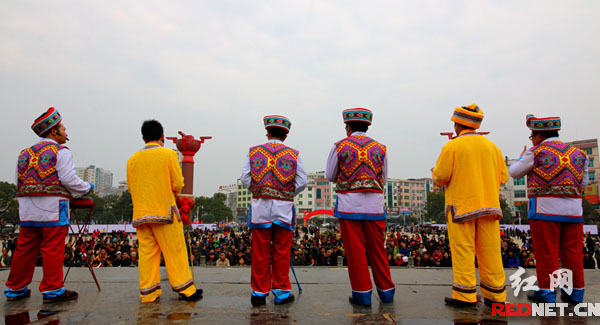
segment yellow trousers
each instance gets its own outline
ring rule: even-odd
[[[138,262],[140,287],[140,295],[142,303],[155,301],[162,293],[160,285],[160,269],[161,251],[164,258],[170,284],[174,291],[189,296],[196,292],[196,288],[193,282],[188,261],[189,261],[182,224],[175,216],[172,224],[149,223],[140,225],[136,228],[137,232],[139,249],[139,258]]]
[[[454,223],[448,218],[448,229],[453,269],[453,277],[452,298],[468,302],[476,302],[476,288],[475,255],[477,257],[480,279],[480,288],[483,297],[498,302],[505,302],[506,298],[505,281],[505,274],[502,261],[499,221],[489,215],[479,218],[458,223]]]

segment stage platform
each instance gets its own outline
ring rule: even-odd
[[[92,323],[97,324],[129,324],[134,323],[149,324],[170,322],[185,323],[242,324],[448,324],[600,324],[600,317],[492,317],[492,310],[481,303],[475,309],[461,310],[446,306],[442,300],[451,294],[452,273],[450,268],[392,268],[392,277],[396,285],[395,302],[390,304],[381,304],[376,294],[373,295],[373,305],[369,308],[355,307],[348,302],[350,287],[346,268],[296,267],[296,271],[303,290],[300,294],[291,274],[296,302],[275,307],[272,294],[268,297],[266,306],[253,308],[250,303],[250,268],[193,267],[197,285],[204,290],[204,299],[194,303],[177,300],[177,294],[170,289],[165,268],[161,269],[163,295],[158,303],[140,304],[137,268],[104,268],[94,269],[103,291],[98,291],[88,268],[71,269],[65,288],[79,291],[79,300],[57,304],[43,304],[38,288],[42,273],[42,268],[36,268],[33,282],[30,286],[32,297],[16,302],[9,302],[2,296],[1,319],[7,322],[18,317],[40,324]],[[586,270],[586,302],[600,302],[600,270]],[[514,296],[508,278],[516,269],[506,269],[508,302],[527,302],[526,292],[520,292],[519,297]],[[9,270],[1,270],[0,275],[0,287],[3,291]],[[528,269],[524,277],[535,274],[535,269]]]

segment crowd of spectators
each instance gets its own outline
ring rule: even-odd
[[[386,252],[389,265],[401,267],[411,266],[418,267],[452,267],[451,251],[446,230],[440,227],[403,226],[388,226],[386,233]],[[75,235],[68,235],[65,247],[64,266],[83,267],[89,264],[94,267],[135,267],[138,263],[138,244],[134,234],[122,232],[101,233],[96,231],[77,240]],[[215,230],[201,230],[189,231],[187,238],[191,251],[190,262],[197,266],[204,264],[211,266],[249,266],[252,262],[251,230],[244,226],[224,227]],[[337,266],[339,260],[345,267],[347,263],[344,248],[339,229],[335,227],[320,228],[312,226],[296,228],[291,253],[293,266]],[[501,246],[504,268],[535,268],[536,263],[530,233],[514,229],[501,232],[502,242]],[[600,241],[598,236],[585,235],[583,268],[595,268],[600,262]],[[1,240],[2,255],[0,257],[0,267],[8,267],[16,245],[16,236],[10,235]],[[36,264],[41,267],[41,254]]]

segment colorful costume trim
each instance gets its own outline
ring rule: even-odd
[[[147,295],[152,293],[160,289],[161,289],[160,283],[157,283],[151,286],[151,287],[140,289],[140,293],[143,295]]]
[[[561,127],[561,121],[560,117],[556,117],[536,118],[531,114],[526,115],[526,124],[529,129],[533,131],[560,131]]]
[[[191,279],[178,286],[172,288],[173,290],[174,291],[179,293],[194,285],[194,283],[192,279]]]
[[[284,129],[288,134],[291,128],[291,123],[289,119],[283,116],[277,115],[268,115],[270,116],[265,116],[263,119],[265,127],[265,129],[271,128],[272,127],[276,127]]]
[[[336,191],[339,193],[354,192],[371,191],[379,193],[383,193],[383,169],[387,147],[368,137],[360,135],[352,135],[336,143],[336,147],[338,158],[338,169]]]
[[[373,117],[373,114],[371,110],[364,108],[351,108],[345,110],[342,112],[344,123],[355,122],[362,122],[371,125]]]
[[[475,129],[481,128],[480,127],[484,117],[483,111],[475,104],[470,105],[462,107],[456,107],[450,121]]]
[[[452,289],[453,290],[463,293],[476,293],[476,286],[463,286],[453,282]]]
[[[502,210],[499,208],[484,208],[468,212],[463,214],[457,215],[456,212],[456,205],[448,205],[445,212],[447,219],[450,215],[453,222],[457,223],[458,222],[462,222],[473,219],[478,218],[485,216],[494,216],[499,219],[502,218]]]
[[[283,220],[279,219],[277,219],[271,222],[259,223],[253,223],[252,220],[252,209],[250,209],[248,219],[247,226],[250,228],[263,229],[270,228],[274,225],[278,226],[285,229],[292,231],[294,230],[294,226],[296,222],[296,216],[295,207],[292,207],[292,220],[291,224],[288,223]]]
[[[254,199],[261,198],[265,198],[288,201],[293,201],[295,190],[295,180],[298,156],[299,152],[280,143],[268,142],[268,143],[250,148],[249,157],[251,165],[251,183],[250,190]]]
[[[50,107],[47,111],[38,117],[34,122],[31,127],[36,134],[41,137],[50,130],[59,124],[62,120],[62,118],[58,111],[54,107]]]
[[[533,197],[529,199],[528,212],[528,219],[540,220],[562,222],[567,222],[580,223],[584,222],[583,215],[577,216],[560,215],[552,214],[545,214],[537,212],[537,198]]]
[[[527,176],[528,197],[573,197],[580,198],[583,193],[583,187],[582,183],[585,170],[586,153],[575,147],[559,141],[546,141],[531,149],[534,154],[534,166]]]
[[[68,199],[61,199],[59,202],[59,217],[57,220],[41,221],[22,221],[19,226],[26,227],[51,227],[69,225],[70,223],[70,208]]]
[[[20,154],[18,160],[17,172],[18,184],[18,196],[60,196],[68,198],[72,198],[71,194],[60,182],[56,166],[57,162],[57,154],[62,147],[56,143],[49,141],[41,141],[31,147],[23,150]]]
[[[134,228],[139,226],[140,225],[148,223],[160,223],[169,224],[173,223],[173,216],[175,215],[177,216],[179,220],[181,220],[177,206],[173,206],[169,207],[169,215],[167,216],[146,216],[136,219],[132,221],[132,224]]]
[[[493,293],[501,293],[505,291],[506,289],[505,285],[499,286],[492,286],[482,281],[480,281],[480,286],[481,288]]]

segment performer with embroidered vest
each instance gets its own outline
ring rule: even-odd
[[[455,108],[452,119],[457,137],[445,144],[433,170],[433,179],[439,186],[445,186],[445,206],[448,232],[452,257],[453,281],[452,298],[445,297],[445,304],[457,307],[476,307],[476,280],[475,255],[479,264],[480,288],[486,306],[491,306],[494,302],[504,303],[506,299],[505,274],[502,262],[499,221],[503,215],[499,203],[500,186],[508,181],[508,171],[501,150],[491,141],[475,132],[480,126],[484,117],[483,111],[476,105]]]
[[[162,292],[160,284],[160,270],[161,252],[164,258],[169,280],[172,290],[178,293],[180,300],[191,301],[196,301],[202,298],[203,290],[195,287],[188,263],[188,258],[182,222],[176,204],[176,197],[184,185],[184,180],[176,151],[164,147],[164,134],[162,125],[157,120],[149,120],[142,123],[141,133],[146,146],[131,156],[127,162],[127,185],[132,197],[133,209],[133,216],[132,225],[136,228],[139,247],[139,265],[140,297],[142,303],[158,301]]]
[[[62,123],[62,117],[55,108],[51,107],[34,121],[32,129],[42,139],[34,145],[21,151],[18,160],[16,174],[19,207],[20,227],[17,245],[13,255],[5,295],[9,301],[19,300],[30,296],[31,291],[28,287],[32,280],[37,259],[41,249],[43,268],[43,277],[39,287],[44,303],[59,302],[76,299],[79,295],[74,291],[66,290],[63,285],[63,263],[66,237],[68,230],[70,212],[69,201],[75,195],[85,195],[93,191],[93,184],[87,183],[77,177],[70,150],[64,145],[68,139],[65,127]]]
[[[283,144],[291,128],[291,121],[284,116],[270,115],[263,118],[268,140],[267,143],[250,148],[243,164],[241,178],[242,184],[252,192],[252,201],[248,224],[252,231],[251,302],[253,306],[265,305],[269,291],[273,292],[275,304],[283,304],[291,302],[295,299],[291,291],[291,284],[289,278],[291,245],[296,218],[293,198],[306,187],[308,180],[298,151]]]
[[[585,286],[583,268],[583,212],[582,201],[583,189],[588,183],[588,167],[589,161],[584,151],[560,141],[558,132],[561,128],[561,121],[559,117],[536,118],[532,115],[526,115],[526,125],[531,131],[532,148],[525,147],[519,158],[509,168],[510,175],[515,178],[527,177],[527,187],[529,200],[528,217],[530,224],[534,252],[536,256],[536,270],[539,290],[528,295],[529,299],[535,302],[555,303],[556,293],[550,281],[553,272],[559,269],[559,256],[563,269],[571,269],[573,284],[572,292],[567,292],[561,287],[561,297],[564,302],[579,303],[583,302]]]
[[[334,144],[329,155],[326,168],[326,177],[331,181],[336,183],[337,202],[335,207],[334,216],[339,219],[342,239],[345,250],[352,293],[349,299],[352,304],[371,306],[372,284],[370,278],[368,265],[370,264],[378,294],[383,303],[392,303],[395,292],[395,285],[392,281],[386,251],[384,246],[386,219],[383,197],[383,190],[387,180],[387,150],[385,146],[365,134],[372,122],[373,115],[371,111],[365,108],[350,108],[342,112],[347,137]]]

